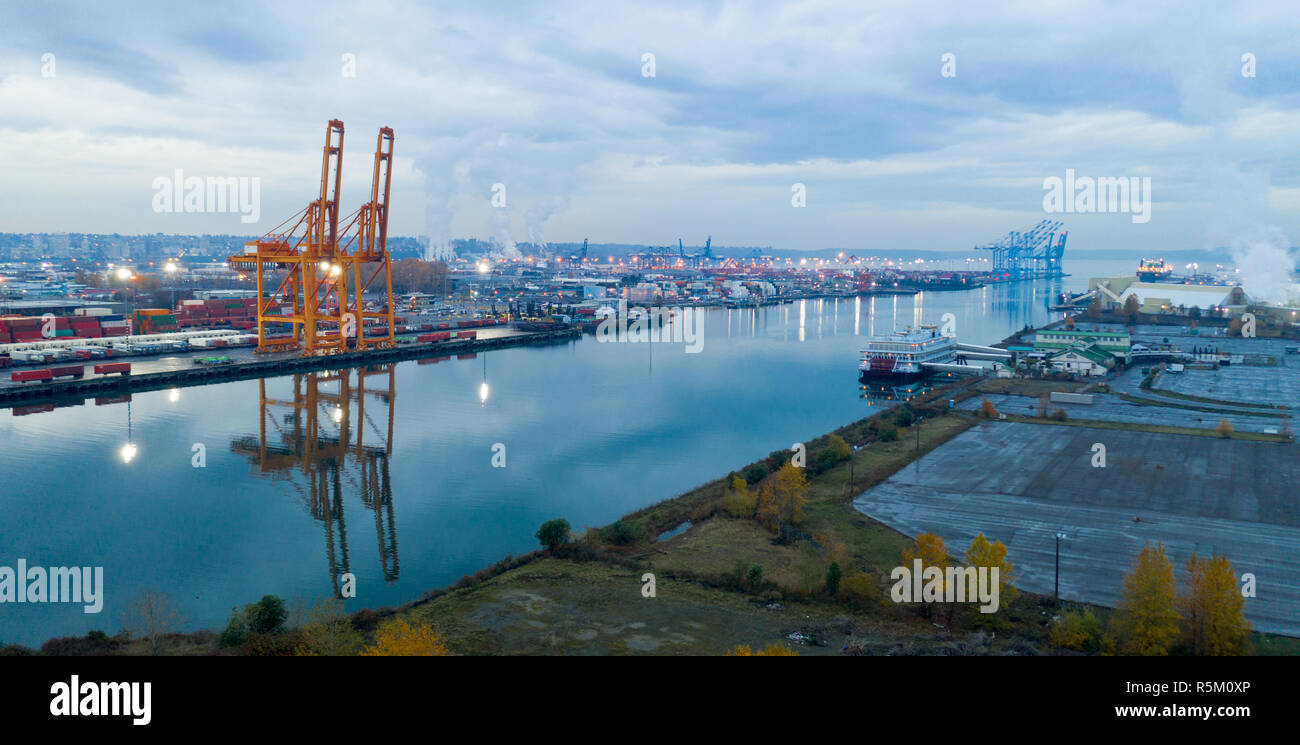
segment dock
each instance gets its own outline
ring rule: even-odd
[[[180,353],[160,358],[116,358],[122,361],[153,368],[149,371],[122,375],[105,375],[31,383],[12,383],[6,379],[0,386],[0,409],[97,398],[118,397],[138,392],[195,386],[381,363],[472,353],[525,345],[561,343],[581,337],[581,330],[575,326],[543,331],[523,331],[504,329],[499,333],[474,339],[461,339],[424,343],[404,343],[392,349],[342,352],[335,354],[305,357],[295,353],[256,355],[249,349],[238,350],[243,358],[227,365],[215,366],[195,366],[192,359],[211,355],[213,350]]]

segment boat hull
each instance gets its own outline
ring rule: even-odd
[[[860,370],[859,380],[863,382],[880,382],[903,383],[919,381],[930,376],[929,371],[910,372],[894,371]]]

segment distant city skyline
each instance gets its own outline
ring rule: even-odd
[[[1071,230],[1070,250],[1119,249],[1150,255],[1221,245],[1276,271],[1300,226],[1300,96],[1294,90],[1300,55],[1294,47],[1300,20],[1271,3],[1239,9],[1198,2],[1176,16],[1119,3],[1083,8],[971,8],[958,3],[866,9],[855,3],[818,2],[798,4],[466,3],[434,10],[397,2],[377,35],[356,32],[372,20],[353,6],[235,4],[235,9],[157,5],[145,25],[107,8],[30,7],[0,26],[0,105],[9,113],[0,125],[0,231],[264,234],[315,197],[326,120],[340,118],[347,124],[341,209],[346,214],[366,199],[376,129],[391,125],[396,131],[391,234],[520,242],[699,244],[710,234],[717,245],[886,252],[960,251],[1053,216]],[[1150,180],[1150,222],[1135,223],[1128,212],[1046,214],[1044,183],[1081,178]],[[158,182],[177,177],[257,179],[256,222],[248,225],[237,211],[157,211]]]

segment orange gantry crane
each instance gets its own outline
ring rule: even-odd
[[[256,277],[258,353],[301,350],[304,356],[334,354],[352,349],[388,348],[395,345],[391,267],[386,241],[394,131],[386,126],[379,131],[372,176],[371,200],[346,219],[343,232],[339,232],[339,198],[343,152],[344,122],[333,119],[327,125],[318,198],[258,240],[246,244],[246,253],[228,258],[229,264]],[[379,310],[366,310],[363,297],[383,274],[385,295]],[[367,334],[367,319],[382,321],[384,334]],[[290,334],[268,334],[267,324],[289,324]]]

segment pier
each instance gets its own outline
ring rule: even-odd
[[[467,354],[522,345],[559,343],[580,337],[581,331],[576,326],[544,331],[524,331],[510,330],[503,334],[474,339],[461,339],[424,343],[400,343],[395,348],[345,352],[309,357],[291,354],[255,356],[248,350],[227,350],[245,355],[249,358],[220,366],[194,366],[192,360],[197,357],[212,354],[213,350],[183,353],[162,359],[152,358],[147,362],[182,364],[167,370],[167,364],[153,365],[159,369],[142,373],[110,375],[34,383],[13,383],[7,380],[0,384],[0,408],[72,402],[90,397],[116,397],[138,392],[193,386],[298,373],[441,356]]]

